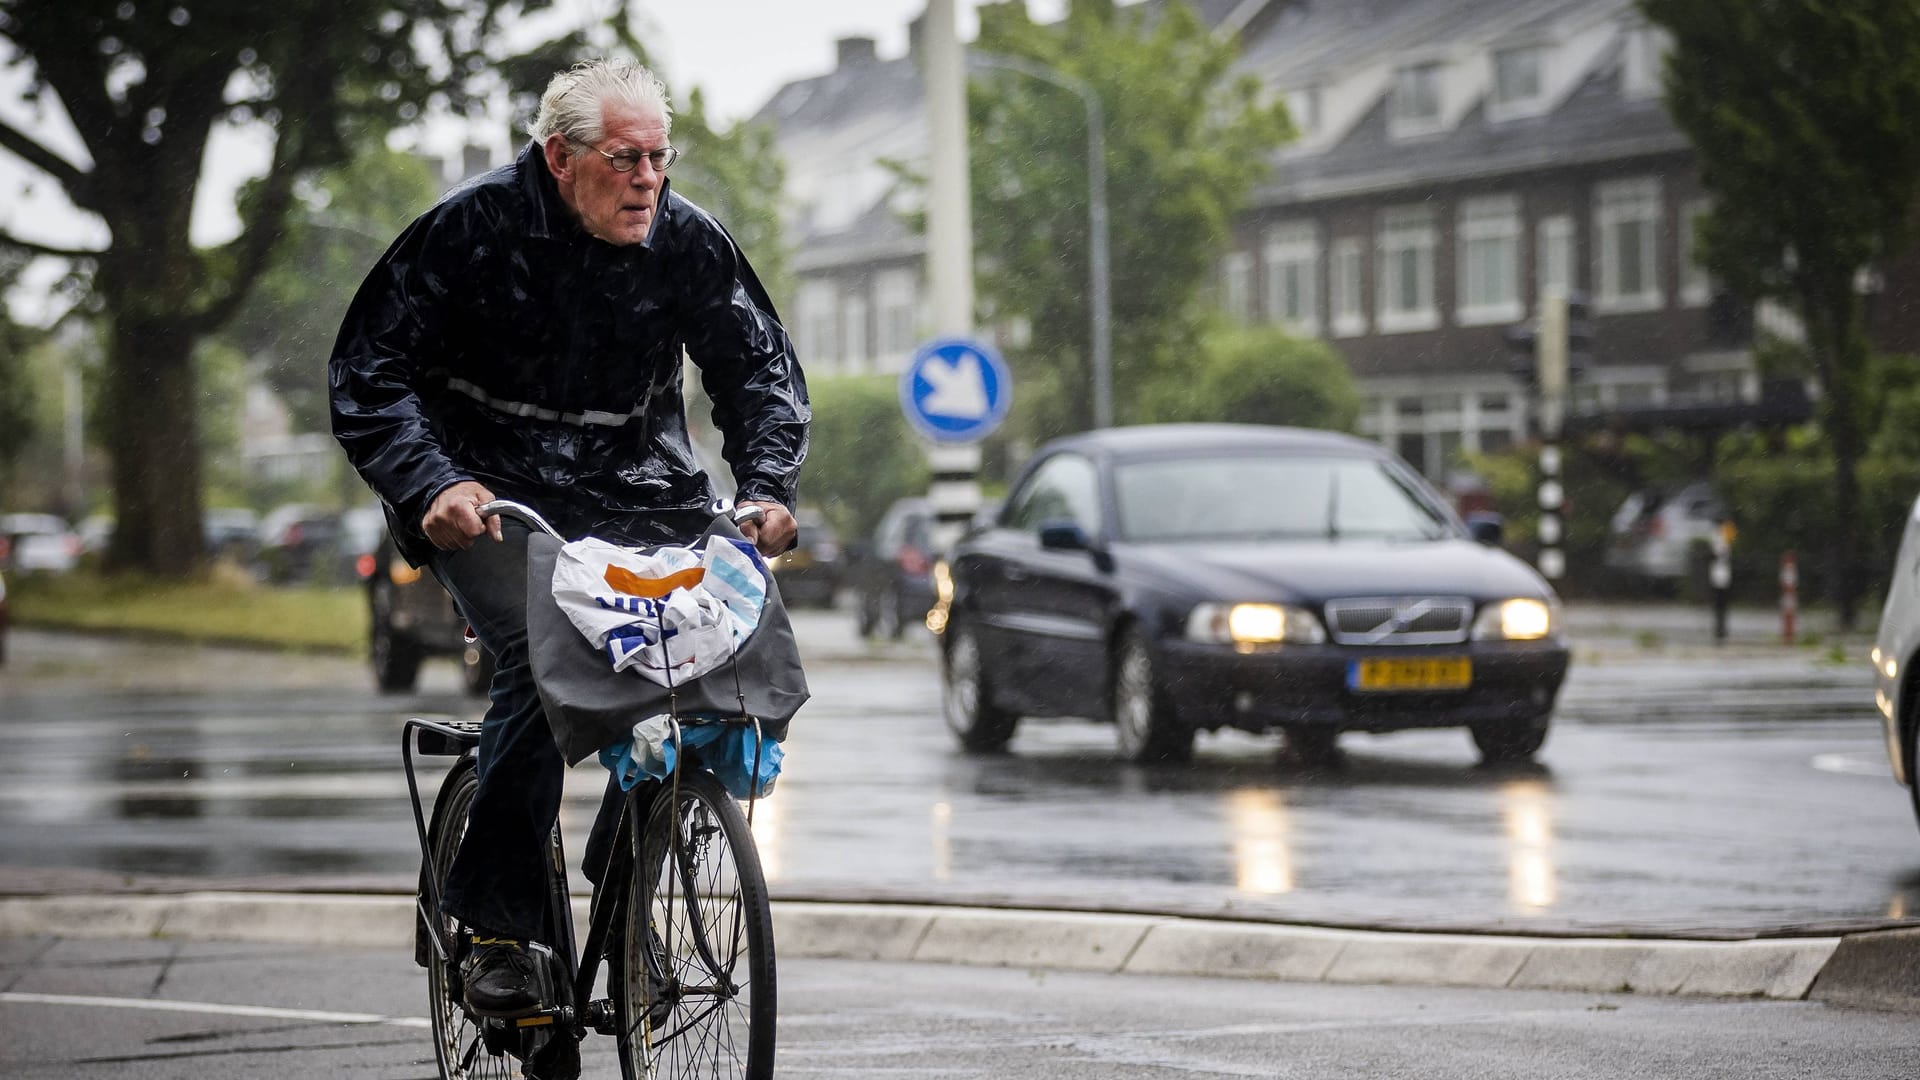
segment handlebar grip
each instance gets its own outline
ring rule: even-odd
[[[476,507],[477,514],[483,519],[494,516],[511,518],[562,540],[566,539],[544,519],[538,512],[523,504],[509,500],[500,500],[496,499]]]
[[[739,506],[734,508],[731,515],[733,522],[737,525],[745,524],[749,522],[758,523],[764,522],[766,515],[765,508],[757,506]]]

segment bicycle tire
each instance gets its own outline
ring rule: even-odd
[[[625,838],[635,858],[622,913],[610,988],[615,1008],[619,1060],[625,1080],[696,1077],[712,1080],[769,1080],[773,1076],[777,1003],[772,921],[764,875],[747,821],[739,805],[709,773],[691,769],[662,785],[642,824]],[[660,1021],[657,1027],[647,1016],[651,1002]]]
[[[442,1080],[507,1080],[521,1076],[521,1064],[510,1055],[493,1053],[485,1033],[466,1012],[458,998],[459,979],[452,969],[455,958],[442,959],[438,951],[428,948],[429,1006],[436,1058]],[[436,890],[444,894],[446,875],[465,832],[468,813],[478,788],[477,774],[470,759],[463,761],[442,788],[443,807],[436,811],[436,828],[430,839]],[[445,940],[452,942],[460,927],[436,913]]]

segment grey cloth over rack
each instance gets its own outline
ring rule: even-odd
[[[793,631],[772,574],[767,574],[767,599],[757,626],[728,664],[671,689],[631,671],[614,672],[605,653],[591,644],[566,616],[552,594],[553,571],[562,541],[535,531],[528,542],[528,644],[535,681],[556,743],[570,766],[630,736],[633,724],[647,717],[674,711],[679,716],[738,716],[744,714],[759,718],[763,736],[784,739],[790,720],[810,696]],[[701,539],[716,534],[741,537],[730,521],[718,517]]]

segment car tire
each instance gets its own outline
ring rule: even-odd
[[[476,642],[467,646],[461,655],[463,684],[468,694],[474,697],[487,697],[496,669],[496,663],[492,653]]]
[[[961,623],[949,628],[943,664],[943,712],[947,723],[966,752],[983,754],[1004,752],[1017,727],[1019,716],[992,704],[991,683],[977,637],[971,626]]]
[[[1136,626],[1126,630],[1115,650],[1110,689],[1111,716],[1121,757],[1138,764],[1183,763],[1191,758],[1197,731],[1179,722],[1154,671],[1150,644],[1144,632]]]
[[[1483,765],[1519,764],[1531,762],[1543,745],[1549,732],[1549,717],[1543,716],[1531,720],[1488,722],[1470,725],[1469,730]]]
[[[1920,825],[1920,719],[1909,723],[1905,738],[1905,771],[1910,800],[1916,819],[1916,823]],[[1914,708],[1920,708],[1918,703]]]
[[[402,693],[411,691],[417,683],[422,656],[419,645],[406,635],[394,629],[391,623],[393,605],[392,585],[377,574],[369,588],[369,604],[371,619],[369,641],[371,662],[379,690],[388,693]]]
[[[857,609],[856,622],[857,633],[865,639],[875,636],[879,622],[878,603],[871,593],[862,588],[857,594],[856,605]]]
[[[889,587],[881,596],[878,607],[876,635],[892,641],[902,640],[908,622],[902,610],[903,601],[897,588]]]

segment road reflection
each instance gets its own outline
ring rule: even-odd
[[[1290,826],[1283,792],[1270,789],[1241,789],[1229,793],[1227,799],[1228,820],[1232,831],[1236,886],[1240,891],[1260,895],[1276,895],[1291,892],[1294,887],[1293,856],[1290,844]]]
[[[1499,793],[1507,843],[1509,898],[1512,904],[1523,911],[1538,912],[1551,907],[1557,899],[1556,874],[1553,852],[1554,803],[1551,790],[1543,780],[1530,778],[1509,782],[1501,787]]]

